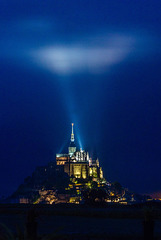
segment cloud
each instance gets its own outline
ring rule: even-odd
[[[127,36],[120,36],[116,35],[112,37],[100,37],[100,40],[93,38],[93,41],[89,41],[81,44],[73,43],[69,45],[54,46],[47,46],[31,52],[34,61],[40,65],[57,74],[60,75],[72,74],[85,72],[92,73],[101,73],[109,70],[109,67],[113,66],[118,63],[123,61],[132,51],[135,44],[135,39],[131,37]]]
[[[5,23],[5,29],[2,33],[2,37],[0,41],[0,58],[4,59],[8,58],[20,64],[24,63],[30,65],[38,66],[55,74],[63,76],[74,74],[85,73],[94,74],[98,73],[99,74],[110,71],[112,67],[127,60],[128,59],[137,60],[153,51],[154,51],[155,39],[150,38],[147,34],[143,32],[140,34],[133,31],[124,31],[111,29],[107,30],[103,29],[98,33],[97,29],[92,33],[81,33],[77,34],[72,33],[67,36],[65,28],[62,27],[60,23],[58,24],[56,20],[49,21],[49,19],[34,18],[30,19],[23,19],[21,22],[19,21]]]

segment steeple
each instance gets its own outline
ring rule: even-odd
[[[75,144],[74,140],[75,142],[74,135],[74,130],[73,129],[74,123],[70,124],[72,125],[72,129],[71,138],[70,144],[68,148],[68,152],[71,157],[76,151],[76,147]]]
[[[70,124],[72,125],[72,129],[71,138],[71,142],[74,142],[74,130],[73,129],[74,123]]]

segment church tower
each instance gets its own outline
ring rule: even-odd
[[[75,141],[74,136],[74,128],[73,130],[74,123],[70,124],[72,125],[72,129],[71,138],[70,144],[68,148],[68,152],[70,156],[74,156],[73,155],[76,151]]]

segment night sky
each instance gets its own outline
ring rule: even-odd
[[[55,159],[55,154],[61,152],[70,140],[71,122],[74,122],[76,140],[79,145],[90,152],[92,156],[98,156],[106,178],[110,181],[118,181],[129,190],[144,194],[161,192],[161,51],[161,8],[160,1],[150,0],[116,0],[112,1],[104,0],[16,0],[0,0],[0,164],[0,196],[11,194],[26,177],[32,173],[36,166],[42,166]]]

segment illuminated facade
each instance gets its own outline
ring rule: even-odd
[[[103,177],[103,173],[102,169],[99,165],[99,160],[91,160],[93,159],[89,157],[89,153],[84,151],[85,150],[80,149],[80,151],[77,150],[75,143],[74,135],[74,131],[73,127],[74,125],[72,122],[72,130],[70,144],[68,148],[68,153],[66,154],[56,154],[56,164],[60,166],[60,165],[64,168],[64,172],[65,172],[71,177],[78,178],[87,179],[90,177],[94,178],[95,179],[102,179]]]

